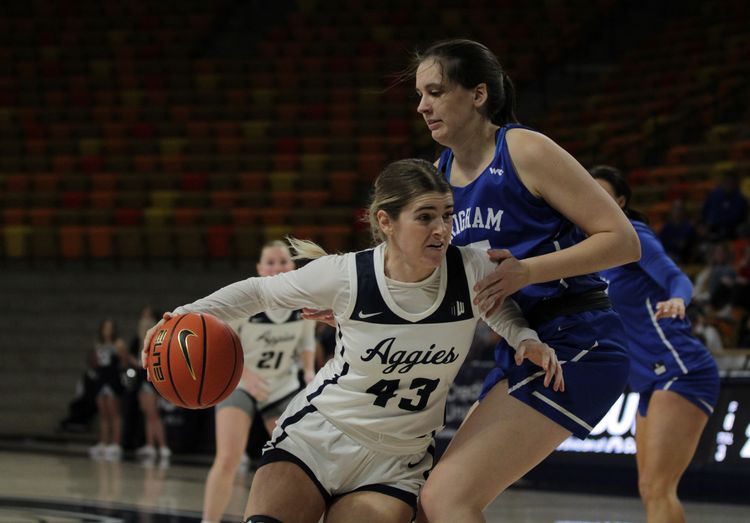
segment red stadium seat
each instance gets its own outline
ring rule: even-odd
[[[124,259],[141,259],[148,256],[144,249],[144,241],[142,229],[139,227],[119,227],[115,229],[115,246],[117,258]]]
[[[115,210],[114,218],[114,222],[116,225],[127,226],[135,226],[140,225],[143,221],[143,211],[140,209],[119,208]]]
[[[89,199],[91,207],[99,209],[112,209],[115,207],[116,197],[116,192],[109,190],[95,190],[90,193],[90,197]]]
[[[331,173],[329,177],[330,181],[330,195],[333,202],[338,203],[350,203],[354,200],[357,177],[357,173],[353,171],[339,171]]]
[[[174,222],[178,227],[193,226],[200,223],[203,211],[203,208],[178,208],[173,211]]]
[[[84,258],[86,254],[85,237],[86,229],[81,226],[63,226],[59,228],[60,250],[61,256],[65,259],[80,259]]]
[[[228,258],[232,253],[232,227],[230,226],[215,225],[207,227],[206,237],[206,241],[209,258],[216,258],[221,259]]]
[[[240,186],[240,190],[244,191],[257,192],[263,190],[268,178],[268,174],[259,172],[246,172],[240,174],[239,178]]]
[[[238,226],[245,227],[254,225],[258,222],[259,216],[257,209],[245,208],[231,208],[232,223]]]
[[[57,209],[53,208],[34,208],[29,210],[30,224],[35,227],[48,227],[56,224],[57,213]]]
[[[12,225],[22,225],[26,223],[27,215],[27,210],[20,208],[12,208],[8,209],[3,209],[3,222],[5,226]]]
[[[92,226],[87,229],[87,233],[89,250],[89,254],[92,258],[99,259],[107,259],[113,257],[115,250],[115,228],[107,226]]]

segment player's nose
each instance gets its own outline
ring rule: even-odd
[[[419,102],[418,104],[417,111],[418,113],[423,114],[430,112],[431,108],[431,106],[428,101],[426,97],[421,97]]]

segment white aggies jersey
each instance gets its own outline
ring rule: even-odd
[[[299,372],[298,357],[302,351],[313,351],[315,346],[314,333],[314,322],[303,319],[301,310],[267,310],[243,320],[234,320],[229,323],[240,338],[244,355],[245,367],[264,377],[275,377],[286,374]]]
[[[256,314],[262,310],[307,307],[333,310],[337,325],[337,344],[335,356],[318,373],[304,391],[305,407],[285,411],[278,428],[282,430],[317,410],[342,431],[370,448],[401,454],[421,453],[429,446],[433,434],[442,427],[448,390],[468,352],[480,314],[472,302],[474,283],[492,272],[496,266],[483,251],[451,246],[435,275],[422,282],[401,285],[414,288],[403,292],[426,305],[409,313],[404,296],[392,291],[384,272],[385,243],[371,250],[319,258],[296,270],[265,278],[251,278],[229,285],[202,299],[176,309],[174,313],[207,312],[226,320]],[[538,339],[536,333],[529,329],[517,305],[507,298],[501,309],[485,320],[515,348],[523,339]]]
[[[422,450],[430,443],[435,432],[443,425],[445,405],[449,389],[468,352],[479,315],[472,305],[471,294],[459,248],[450,247],[441,268],[438,297],[430,308],[421,313],[409,313],[398,306],[388,290],[383,269],[382,249],[373,249],[360,252],[350,258],[350,305],[345,314],[336,317],[338,324],[336,353],[305,391],[309,403],[343,431],[366,441],[370,446],[383,447],[390,451],[412,452]]]

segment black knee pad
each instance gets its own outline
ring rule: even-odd
[[[282,521],[273,517],[264,515],[252,515],[247,519],[246,518],[245,523],[283,523]]]

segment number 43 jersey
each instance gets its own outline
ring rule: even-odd
[[[350,258],[350,288],[349,305],[345,313],[335,315],[338,324],[336,353],[304,392],[310,405],[319,411],[341,430],[370,447],[391,452],[417,452],[429,445],[435,432],[443,426],[445,405],[449,389],[470,348],[479,313],[472,304],[470,288],[474,281],[467,278],[461,251],[452,246],[435,277],[439,279],[436,298],[430,307],[420,313],[410,313],[398,305],[393,297],[383,269],[383,246],[357,253]],[[414,288],[406,292],[420,292],[419,283],[414,283]]]
[[[424,281],[413,283],[396,282],[387,278],[384,271],[385,243],[373,249],[319,258],[296,270],[264,278],[251,278],[229,285],[198,301],[175,309],[175,313],[202,312],[213,314],[226,321],[271,309],[297,309],[301,308],[332,309],[337,325],[337,343],[335,355],[318,373],[302,393],[305,402],[293,401],[298,411],[287,410],[279,421],[281,428],[300,420],[306,413],[318,411],[340,430],[372,449],[407,454],[424,451],[443,424],[445,404],[450,386],[467,355],[480,314],[473,304],[472,286],[496,268],[485,252],[472,248],[450,246],[440,266]],[[529,329],[516,303],[507,298],[502,307],[485,321],[514,348],[524,339],[538,339],[535,332]]]

